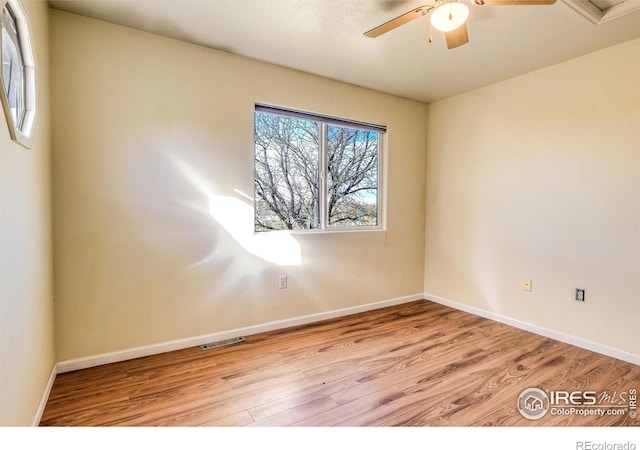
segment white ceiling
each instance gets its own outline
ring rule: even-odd
[[[73,0],[49,1],[52,7],[276,64],[420,101],[431,102],[586,54],[609,46],[640,37],[640,9],[596,25],[562,0],[550,6],[470,6],[468,29],[470,44],[448,51],[442,33],[433,30],[433,43],[428,43],[428,17],[422,17],[375,39],[364,37],[364,32],[418,6],[433,4],[432,0]],[[627,4],[640,5],[640,0],[626,0]],[[605,0],[610,5],[618,0]]]

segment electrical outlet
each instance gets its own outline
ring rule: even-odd
[[[279,288],[282,289],[286,289],[287,287],[287,276],[285,275],[281,275],[279,278]]]
[[[525,291],[532,291],[532,280],[530,279],[523,279],[522,284],[522,290]]]
[[[584,302],[585,300],[585,290],[583,289],[576,289],[576,291],[575,300],[578,301]]]

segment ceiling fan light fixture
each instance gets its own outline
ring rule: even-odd
[[[467,6],[456,1],[453,1],[444,3],[437,7],[431,14],[431,23],[433,27],[443,32],[448,32],[456,29],[466,22],[469,14],[469,10]]]

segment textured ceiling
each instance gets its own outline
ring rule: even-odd
[[[448,51],[442,33],[433,30],[433,43],[428,43],[429,28],[427,16],[420,18],[374,39],[363,36],[364,32],[412,9],[433,2],[426,0],[170,0],[84,0],[48,2],[55,8],[237,54],[420,101],[431,102],[580,56],[609,46],[640,37],[640,9],[606,22],[595,25],[562,0],[550,6],[476,6],[469,3],[470,15],[468,22],[469,44]],[[640,5],[640,0],[626,0]]]

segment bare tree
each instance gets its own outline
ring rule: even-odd
[[[372,225],[376,224],[377,210],[378,149],[377,132],[333,126],[327,126],[327,192],[320,193],[321,152],[320,123],[311,120],[280,116],[272,114],[257,112],[255,130],[255,226],[257,231],[285,229],[311,229],[320,227],[320,199],[327,202],[328,224],[337,226],[362,225]]]
[[[317,123],[306,120],[285,117],[264,113],[256,113],[255,138],[255,161],[256,229],[260,230],[317,228],[318,224],[319,174],[319,129]]]
[[[378,136],[376,132],[360,129],[331,126],[328,129],[328,216],[330,225],[375,225],[377,216],[378,162]]]

